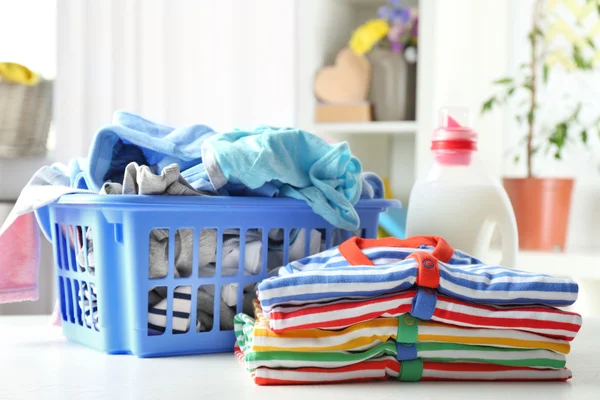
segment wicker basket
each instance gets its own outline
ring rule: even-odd
[[[52,81],[41,79],[37,86],[28,86],[21,84],[0,81],[0,158],[14,158],[26,156],[42,155],[46,153],[46,145],[52,113]]]

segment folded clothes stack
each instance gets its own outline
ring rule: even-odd
[[[278,275],[262,281],[258,286],[254,309],[255,319],[243,313],[235,316],[236,352],[258,385],[325,383],[393,378],[402,381],[433,380],[568,380],[572,373],[565,366],[570,344],[581,327],[581,315],[555,308],[572,305],[576,300],[579,286],[571,280],[489,265],[451,247],[442,237],[415,237],[404,240],[389,238],[377,240],[353,237],[335,248],[290,263],[279,270]]]

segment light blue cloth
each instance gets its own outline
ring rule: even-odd
[[[272,197],[277,197],[279,194],[279,188],[271,183],[266,183],[260,187],[255,189],[251,189],[242,184],[227,183],[228,184],[218,189],[217,193],[224,196],[239,196]],[[181,172],[181,176],[195,189],[199,191],[215,191],[215,189],[211,183],[205,168],[204,164],[199,164]]]
[[[148,121],[137,115],[117,110],[114,114],[112,125],[100,129],[96,134],[90,148],[87,167],[83,168],[88,186],[91,190],[99,191],[105,181],[122,182],[125,167],[131,162],[135,162],[141,165],[148,165],[154,173],[160,174],[163,168],[171,164],[176,163],[182,171],[201,163],[201,143],[216,132],[204,125],[193,125],[175,129]]]
[[[215,192],[202,165],[201,144],[208,138],[216,134],[212,129],[204,125],[192,125],[176,129],[152,122],[132,113],[117,111],[113,117],[113,124],[100,129],[96,134],[90,148],[88,159],[72,159],[67,173],[71,178],[71,186],[79,188],[88,188],[98,192],[105,181],[122,183],[124,170],[130,162],[149,166],[153,173],[160,174],[166,166],[175,163],[180,167],[182,177],[196,190]],[[229,184],[217,191],[219,195],[273,197],[278,195],[278,187],[269,184],[256,188],[250,189],[243,185]]]
[[[44,166],[37,171],[23,189],[11,213],[16,216],[25,214],[30,212],[34,212],[40,228],[46,238],[51,242],[51,230],[48,205],[56,201],[62,196],[67,194],[78,193],[90,194],[95,193],[84,188],[78,188],[70,185],[72,179],[68,173],[71,170],[66,166],[60,163],[56,163],[51,166]]]
[[[372,172],[365,172],[361,174],[362,184],[362,190],[360,198],[363,199],[380,199],[384,198],[385,194],[384,185],[382,179],[376,174]]]
[[[356,230],[359,226],[359,217],[353,206],[359,199],[361,192],[361,165],[358,159],[352,155],[347,143],[329,144],[317,136],[301,130],[286,128],[277,128],[262,126],[251,132],[239,131],[217,134],[206,139],[202,145],[202,158],[206,172],[213,186],[217,190],[229,183],[242,184],[251,189],[259,188],[268,182],[279,188],[279,196],[296,198],[306,201],[314,211],[336,227],[347,230]]]

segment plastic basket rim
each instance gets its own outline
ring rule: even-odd
[[[153,195],[112,195],[90,194],[69,194],[61,197],[53,204],[64,205],[89,205],[112,206],[154,206],[158,205],[189,206],[224,206],[247,207],[267,207],[304,208],[310,209],[307,203],[302,200],[289,198],[247,197],[221,196],[175,196]],[[403,208],[402,202],[395,199],[361,199],[355,205],[356,209],[374,209]]]

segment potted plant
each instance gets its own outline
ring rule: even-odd
[[[525,98],[515,118],[520,125],[526,125],[526,133],[523,142],[524,148],[513,157],[516,163],[524,161],[526,165],[526,176],[522,178],[504,178],[504,185],[514,209],[519,231],[520,249],[543,250],[563,250],[565,246],[571,199],[574,181],[570,178],[542,178],[537,176],[534,161],[544,154],[551,154],[557,160],[562,160],[565,147],[570,143],[578,142],[586,146],[593,131],[598,131],[600,118],[593,121],[582,117],[584,105],[581,101],[570,101],[564,105],[567,113],[551,121],[541,119],[538,113],[542,104],[543,90],[553,69],[562,68],[568,71],[588,71],[593,69],[596,50],[593,38],[574,34],[565,35],[569,40],[553,41],[554,35],[547,35],[551,30],[564,29],[565,22],[546,8],[546,0],[535,0],[531,30],[528,35],[531,54],[529,62],[522,64],[515,76],[498,79],[494,83],[500,87],[499,92],[483,103],[481,113],[486,113],[517,96]],[[589,0],[582,7],[592,7],[593,12],[600,12],[597,0]],[[576,32],[578,27],[568,27],[570,33]],[[555,103],[560,100],[546,99]]]

